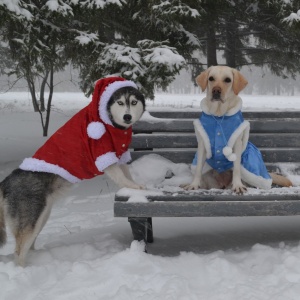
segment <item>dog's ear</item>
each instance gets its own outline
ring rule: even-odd
[[[240,91],[242,91],[248,83],[248,82],[245,78],[238,70],[234,69],[232,69],[233,71],[233,90],[236,95],[238,95]]]
[[[203,92],[204,92],[207,86],[208,82],[208,76],[210,68],[206,70],[201,73],[196,78],[196,83],[201,87],[202,91]]]

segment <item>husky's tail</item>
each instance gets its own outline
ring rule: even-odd
[[[0,185],[0,247],[2,247],[6,242],[7,235],[6,234],[6,230],[4,216],[4,203],[3,194],[1,188],[1,183]]]
[[[276,173],[270,173],[271,179],[272,177],[273,184],[274,184],[284,187],[289,187],[293,186],[292,182],[287,178],[283,176]]]

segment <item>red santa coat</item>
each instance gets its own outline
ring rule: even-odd
[[[107,105],[110,98],[115,91],[123,87],[137,87],[132,81],[128,81],[120,77],[108,77],[110,78],[100,79],[96,84],[91,103],[74,116],[63,126],[54,133],[41,148],[39,148],[32,158],[26,158],[22,163],[19,168],[23,170],[53,173],[59,175],[72,183],[78,182],[84,179],[89,179],[102,174],[107,167],[115,163],[126,163],[132,159],[128,148],[131,141],[132,131],[131,127],[125,130],[119,129],[113,126],[107,112]]]

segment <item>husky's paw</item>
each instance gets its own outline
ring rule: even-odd
[[[23,268],[26,266],[25,258],[23,257],[22,257],[16,253],[14,253],[14,261],[15,265]]]
[[[141,190],[145,190],[147,188],[145,186],[132,182],[130,185],[126,186],[128,188]]]
[[[136,185],[139,187],[136,189],[145,190],[147,189],[146,186],[142,185]]]
[[[232,190],[233,192],[237,194],[242,195],[247,191],[247,189],[241,182],[240,184],[239,184],[234,185],[233,183]]]

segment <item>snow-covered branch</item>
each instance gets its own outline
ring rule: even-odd
[[[70,13],[72,14],[72,10],[71,6],[66,3],[69,2],[78,2],[76,1],[71,1],[53,0],[48,0],[45,5],[50,11],[55,11],[60,13],[64,15],[66,15]]]
[[[300,21],[300,9],[296,12],[298,13],[292,13],[287,17],[283,19],[283,21],[288,23],[291,27],[292,24]]]
[[[81,45],[85,45],[91,42],[94,42],[98,40],[98,37],[96,33],[90,33],[82,31],[77,31],[78,35],[78,36],[75,37],[75,40]]]
[[[77,3],[80,2],[79,5],[89,7],[87,8],[92,8],[94,7],[103,9],[106,6],[110,4],[114,4],[120,6],[122,6],[125,2],[126,4],[126,0],[84,0],[86,1],[70,0]]]
[[[32,19],[32,15],[29,10],[26,9],[28,5],[21,0],[0,0],[0,6],[4,6],[5,7],[10,11],[14,13],[18,16],[24,17],[28,19]]]
[[[175,4],[173,0],[172,4],[170,1],[162,1],[160,4],[156,5],[155,4],[152,8],[154,12],[159,12],[159,14],[163,15],[167,15],[169,16],[173,14],[179,16],[177,15],[186,16],[190,16],[194,18],[200,16],[199,12],[197,10],[190,7],[184,3],[178,0],[178,4]]]

